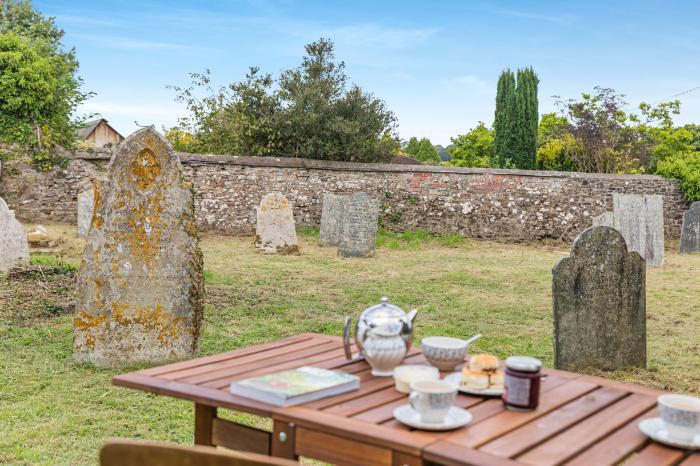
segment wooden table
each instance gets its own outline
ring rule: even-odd
[[[640,419],[657,415],[655,407],[658,391],[599,378],[554,370],[545,370],[540,406],[536,411],[524,413],[505,411],[499,399],[459,395],[456,404],[469,410],[475,418],[468,426],[454,431],[436,433],[412,430],[392,419],[393,409],[407,402],[406,396],[394,390],[392,378],[371,377],[367,362],[345,360],[341,338],[316,334],[303,334],[285,339],[225,353],[138,371],[114,377],[113,384],[189,400],[195,402],[195,443],[220,446],[290,458],[306,456],[341,465],[419,465],[426,464],[499,466],[536,465],[603,466],[629,461],[626,465],[667,465],[700,466],[700,455],[650,442],[636,427]],[[233,380],[309,365],[355,373],[361,380],[360,390],[294,407],[281,408],[230,394],[228,388]],[[273,418],[273,433],[218,418],[217,407]],[[425,363],[419,350],[412,348],[405,363]]]

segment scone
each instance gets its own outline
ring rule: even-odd
[[[495,372],[489,375],[489,382],[490,388],[499,389],[503,387],[504,381],[504,372],[500,369]]]
[[[497,357],[493,355],[487,354],[478,354],[471,356],[469,362],[469,366],[470,370],[475,371],[493,372],[497,370],[499,366],[499,361]]]
[[[469,371],[463,372],[463,376],[462,381],[463,386],[468,389],[478,390],[487,389],[489,386],[489,374],[479,371]]]

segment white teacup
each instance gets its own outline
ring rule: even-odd
[[[411,392],[409,396],[409,402],[413,409],[419,413],[422,422],[439,424],[443,422],[454,402],[457,392],[457,386],[444,380],[423,380],[412,382],[410,386]]]
[[[682,441],[691,441],[696,434],[700,434],[700,398],[690,396],[673,394],[663,395],[658,397],[658,408],[661,418],[670,438]]]

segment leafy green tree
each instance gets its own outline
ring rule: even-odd
[[[451,156],[447,148],[446,148],[441,145],[437,144],[435,147],[437,151],[440,158],[441,162],[446,162],[450,160]]]
[[[34,160],[43,168],[49,168],[57,159],[50,151],[54,145],[71,147],[76,137],[76,130],[81,122],[72,119],[77,106],[91,95],[80,91],[82,80],[78,74],[78,64],[74,49],[65,50],[61,42],[64,32],[56,26],[53,18],[46,18],[34,9],[29,1],[0,1],[0,143],[12,145],[34,156]]]
[[[507,69],[501,73],[497,84],[496,105],[494,120],[494,146],[496,154],[497,166],[502,167],[508,166],[514,158],[513,148],[514,146],[514,123],[516,108],[516,85],[515,76],[512,71]]]
[[[452,158],[449,164],[460,167],[478,167],[485,168],[494,166],[497,162],[496,157],[494,139],[494,131],[486,127],[482,121],[477,126],[469,131],[468,133],[451,138],[452,144],[449,149]]]
[[[299,67],[282,71],[276,82],[271,75],[261,74],[258,68],[251,68],[244,81],[213,89],[208,71],[202,74],[190,74],[193,82],[189,88],[172,87],[177,93],[176,100],[187,104],[190,116],[180,121],[181,128],[192,134],[197,143],[197,150],[218,153],[268,155],[365,162],[386,162],[399,147],[396,131],[396,118],[383,102],[349,82],[343,62],[335,59],[333,43],[325,38],[305,46],[306,53]],[[207,96],[203,98],[196,97],[203,88]]]
[[[437,150],[428,138],[423,138],[419,141],[418,150],[415,156],[416,160],[430,164],[439,164],[441,160],[437,151]]]
[[[681,188],[684,192],[687,198],[692,201],[700,201],[700,152],[694,151],[686,151],[677,153],[658,162],[656,173],[666,177],[677,179]]]
[[[405,148],[405,152],[412,157],[416,157],[418,153],[419,149],[419,140],[415,137],[411,137],[408,142]]]

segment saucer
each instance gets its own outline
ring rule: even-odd
[[[470,412],[464,409],[454,406],[450,408],[447,415],[442,423],[429,423],[421,421],[419,413],[408,404],[400,406],[395,409],[393,414],[396,419],[400,422],[416,429],[436,431],[452,430],[466,425],[472,420],[472,416]]]
[[[700,449],[700,433],[697,433],[691,441],[680,440],[669,437],[668,431],[664,427],[663,420],[659,417],[658,417],[641,420],[638,425],[641,432],[648,436],[653,440],[670,446],[690,450],[695,450]]]
[[[462,379],[462,375],[461,372],[455,372],[446,376],[445,376],[444,380],[453,383],[457,385],[460,392],[473,395],[488,396],[501,396],[503,393],[503,387],[498,388],[494,388],[478,389],[468,388],[461,383]]]

